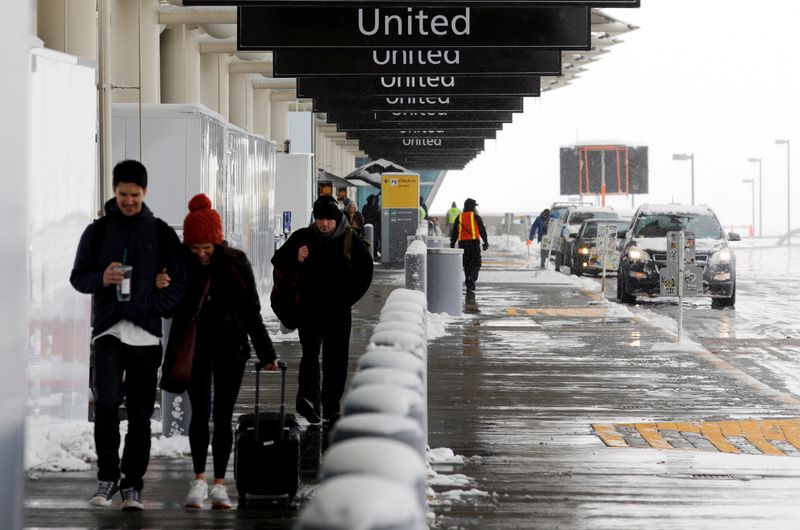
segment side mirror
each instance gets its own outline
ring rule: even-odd
[[[741,241],[741,237],[738,233],[730,232],[728,234],[728,240],[731,241]]]
[[[569,236],[570,239],[574,239],[577,240],[579,236],[579,234],[577,233],[571,233]]]

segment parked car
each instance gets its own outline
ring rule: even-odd
[[[659,269],[667,266],[667,231],[693,232],[695,237],[695,263],[703,270],[703,294],[711,297],[713,308],[733,307],[735,303],[736,289],[735,256],[727,242],[741,240],[740,235],[731,232],[726,235],[713,211],[707,206],[667,205],[642,205],[637,211],[625,235],[617,280],[617,297],[619,301],[633,303],[639,295],[655,296],[660,294]]]
[[[575,237],[583,222],[590,219],[617,219],[618,215],[612,208],[589,205],[574,205],[567,208],[563,218],[562,235],[557,249],[554,250],[556,270],[560,269],[561,265],[572,267],[573,263],[571,259],[574,253],[575,243]]]
[[[598,261],[592,259],[592,248],[597,248],[597,238],[598,226],[603,224],[616,226],[618,228],[614,233],[615,238],[621,230],[624,230],[628,225],[630,221],[617,220],[595,219],[590,219],[583,222],[578,232],[574,237],[575,241],[572,247],[572,254],[570,260],[571,264],[571,272],[579,276],[586,274],[602,274],[602,266],[598,264]],[[616,272],[616,269],[606,271],[609,272]],[[617,244],[615,244],[613,250],[617,250]]]

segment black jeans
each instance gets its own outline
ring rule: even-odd
[[[340,401],[344,392],[348,369],[349,347],[352,319],[350,309],[337,309],[313,319],[305,319],[298,328],[302,354],[299,371],[297,401],[304,397],[314,405],[315,411],[319,412],[322,405],[322,417],[333,420],[340,412]],[[322,351],[322,387],[320,392],[320,347]]]
[[[94,371],[95,409],[94,436],[98,461],[98,480],[117,481],[124,475],[119,488],[133,487],[141,491],[143,485],[143,477],[148,467],[151,442],[150,422],[156,395],[157,373],[162,357],[162,345],[148,346],[131,346],[123,343],[115,337],[107,335],[96,340],[94,344]],[[125,397],[126,401],[128,428],[121,463],[119,456],[120,434],[118,412]]]
[[[239,351],[227,356],[215,356],[198,348],[193,361],[192,374],[188,392],[192,408],[192,414],[189,430],[189,437],[194,473],[199,474],[205,472],[209,441],[209,420],[212,414],[212,376],[213,378],[213,420],[214,426],[213,437],[211,441],[213,457],[214,479],[224,479],[233,443],[232,418],[234,407],[240,388],[247,359],[238,358]]]
[[[464,251],[462,261],[465,277],[465,285],[468,290],[475,290],[476,284],[482,263],[481,254],[480,241],[475,240],[465,241],[460,242],[460,246]]]

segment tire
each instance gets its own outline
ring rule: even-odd
[[[728,298],[712,298],[711,304],[711,308],[716,309],[732,308],[735,306],[736,298],[736,285],[734,284],[732,291],[732,295]]]
[[[617,278],[617,299],[620,303],[633,304],[636,302],[636,297],[628,292],[625,284],[623,270],[621,266]]]

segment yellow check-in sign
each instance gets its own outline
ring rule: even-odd
[[[382,175],[382,184],[381,189],[382,193],[381,208],[417,208],[419,205],[419,175],[407,173],[387,173]]]

